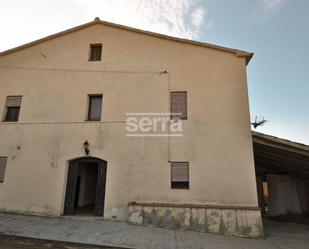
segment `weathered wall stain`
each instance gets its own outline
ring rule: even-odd
[[[133,205],[129,205],[129,223],[137,225],[150,225],[172,229],[191,230],[201,232],[206,232],[237,236],[253,238],[262,238],[264,234],[263,226],[259,210],[241,210],[233,209],[211,208],[192,208],[170,207],[157,207]]]

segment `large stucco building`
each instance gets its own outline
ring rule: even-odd
[[[255,237],[262,235],[262,222],[258,205],[249,114],[246,68],[253,54],[237,50],[155,34],[97,20],[5,52],[0,53],[0,105],[2,112],[0,127],[0,160],[2,180],[0,184],[0,211],[57,216],[89,213],[115,220],[125,220],[137,224],[150,224],[167,227]],[[127,136],[127,113],[168,113],[172,110],[182,111],[182,136]]]

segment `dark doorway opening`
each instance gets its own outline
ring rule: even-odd
[[[65,198],[64,215],[79,215],[88,216],[92,215],[97,216],[103,216],[104,212],[105,189],[106,181],[106,170],[107,162],[96,158],[87,157],[74,160],[69,163],[69,166],[67,182],[66,194]]]

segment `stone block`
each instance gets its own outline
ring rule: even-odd
[[[206,231],[212,233],[220,233],[220,229],[221,213],[221,209],[212,209],[210,208],[206,210],[206,216],[207,222]]]
[[[192,208],[191,211],[191,230],[196,231],[205,232],[206,230],[206,209],[204,208]]]

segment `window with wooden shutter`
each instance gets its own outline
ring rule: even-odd
[[[184,92],[171,92],[170,99],[171,97],[171,104],[170,102],[171,110],[171,118],[174,119],[187,119],[187,92],[183,91]]]
[[[90,47],[90,56],[89,60],[92,61],[101,61],[102,48],[102,44],[91,44]]]
[[[0,182],[1,184],[4,180],[6,166],[7,162],[7,158],[5,157],[0,157]]]
[[[17,122],[19,118],[20,108],[21,106],[22,96],[8,96],[6,100],[6,106],[4,120],[2,121],[9,122]]]
[[[88,121],[99,121],[101,120],[102,104],[102,100],[103,96],[101,95],[89,95],[89,99],[88,116]]]
[[[187,162],[171,162],[171,188],[184,189],[189,189],[189,163]]]

